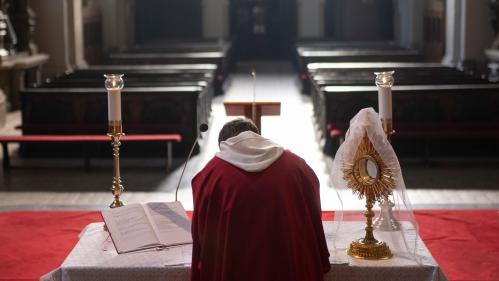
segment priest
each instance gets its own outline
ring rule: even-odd
[[[192,180],[194,207],[192,222],[193,250],[191,281],[259,281],[296,280],[323,281],[323,274],[330,270],[329,256],[321,220],[319,182],[313,171],[303,159],[270,140],[260,136],[257,127],[248,119],[236,119],[225,124],[219,134],[219,144],[220,150]]]

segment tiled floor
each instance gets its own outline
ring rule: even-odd
[[[8,173],[0,173],[0,210],[37,209],[105,209],[113,197],[109,191],[112,173],[112,159],[92,159],[92,172],[84,172],[82,159],[60,160],[32,159],[21,159],[14,155],[12,164],[19,167]],[[303,157],[315,171],[321,183],[321,197],[323,210],[332,210],[340,208],[339,200],[329,182],[328,163],[332,160],[323,156],[316,137],[312,113],[312,105],[309,98],[300,94],[298,82],[289,64],[274,64],[271,72],[260,71],[261,66],[268,70],[267,65],[257,65],[256,101],[281,101],[282,105],[281,117],[262,117],[262,134]],[[480,159],[461,161],[451,161],[437,162],[429,168],[415,161],[405,159],[401,162],[410,200],[415,208],[499,208],[499,159],[486,162]],[[190,189],[190,180],[214,154],[218,149],[217,140],[219,131],[225,122],[233,118],[225,115],[222,101],[251,101],[253,97],[253,86],[248,70],[256,65],[240,65],[239,73],[232,75],[225,95],[214,99],[209,131],[204,133],[201,142],[202,152],[192,158],[180,184],[179,197],[186,209],[192,209],[192,195]],[[123,198],[125,202],[169,201],[174,199],[174,195],[181,171],[182,158],[176,160],[178,168],[168,175],[164,170],[164,158],[151,159],[122,159],[122,176],[126,190]],[[20,134],[14,127],[20,124],[20,113],[16,112],[9,114],[7,127],[0,130],[0,134]],[[344,208],[362,208],[363,204],[357,200],[344,203]],[[15,155],[15,148],[13,144],[11,149]]]

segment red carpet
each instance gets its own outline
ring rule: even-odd
[[[6,212],[0,213],[0,237],[2,251],[0,257],[0,281],[38,281],[40,276],[59,266],[77,242],[80,231],[89,223],[102,220],[98,212],[78,211],[21,211],[19,212]],[[420,226],[420,234],[433,255],[442,268],[449,280],[457,281],[466,280],[472,281],[493,280],[499,280],[499,210],[476,210],[464,211],[447,210],[443,211],[417,211],[416,216]],[[332,212],[324,212],[323,220],[332,220]]]

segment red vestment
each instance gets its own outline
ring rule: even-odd
[[[239,168],[217,157],[212,158],[204,169],[196,175],[192,182],[194,202],[194,211],[192,221],[193,249],[191,281],[236,281],[323,280],[323,274],[330,270],[329,256],[321,220],[319,185],[317,177],[303,159],[286,150],[279,158],[264,170],[257,172],[249,172]]]

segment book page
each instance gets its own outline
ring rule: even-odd
[[[136,250],[145,247],[160,244],[159,238],[156,235],[142,205],[140,204],[133,204],[125,206],[102,211],[102,215],[118,252],[121,253]]]
[[[155,231],[162,245],[167,246],[192,243],[191,230],[191,224],[181,203],[177,201],[175,202],[153,202],[145,204],[144,208],[150,217]]]

